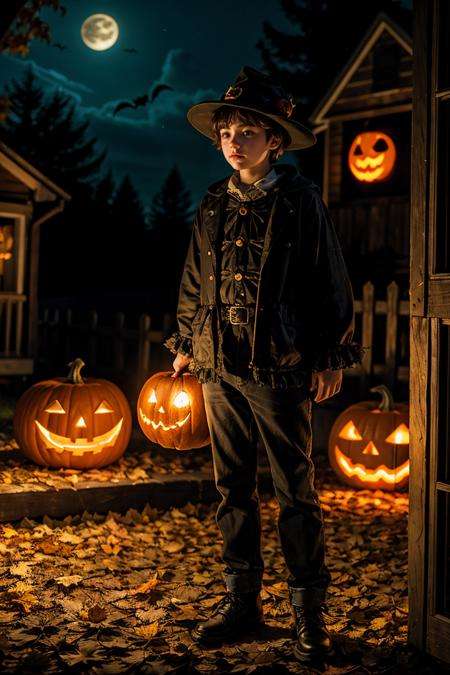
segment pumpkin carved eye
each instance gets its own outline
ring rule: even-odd
[[[103,414],[110,413],[114,412],[110,406],[105,402],[107,401],[102,401],[102,402],[95,411],[94,414]]]
[[[374,145],[373,148],[376,152],[385,152],[388,148],[388,146],[386,142],[383,138],[379,138]]]
[[[357,429],[352,420],[350,420],[341,430],[338,435],[339,437],[348,440],[362,440],[362,436]]]
[[[61,404],[58,400],[54,400],[45,410],[45,412],[52,414],[65,414],[66,411],[64,409]]]
[[[154,390],[153,389],[149,398],[148,397],[148,402],[151,403],[156,403],[157,401],[156,395]]]
[[[409,444],[409,430],[403,422],[386,438],[386,442],[392,443],[397,445],[402,444]]]
[[[356,156],[364,154],[360,146],[358,145],[355,149],[353,154]]]
[[[173,403],[174,403],[175,407],[180,408],[188,406],[190,404],[190,400],[189,397],[186,392],[182,391],[175,396]]]

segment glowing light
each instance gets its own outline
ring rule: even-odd
[[[337,463],[343,472],[349,477],[357,476],[362,482],[375,482],[382,481],[391,485],[399,482],[409,475],[409,460],[407,460],[401,465],[395,469],[390,469],[384,465],[382,465],[375,469],[368,469],[360,464],[355,464],[339,450],[336,445],[335,450]]]
[[[362,437],[359,432],[354,425],[353,421],[349,420],[345,426],[341,430],[338,437],[348,440],[362,440]]]
[[[178,408],[185,407],[190,404],[190,402],[189,397],[187,393],[183,391],[181,391],[175,397],[173,402],[174,406]]]

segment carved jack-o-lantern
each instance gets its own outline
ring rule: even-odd
[[[0,275],[4,275],[4,266],[5,262],[11,259],[13,255],[12,251],[14,242],[13,233],[13,226],[5,225],[0,227]]]
[[[176,378],[171,377],[173,372],[159,372],[150,377],[144,385],[140,393],[137,406],[138,421],[144,434],[152,441],[164,447],[182,450],[197,448],[207,445],[210,441],[203,398],[202,388],[196,377],[189,373],[183,373]]]
[[[373,183],[385,180],[390,176],[394,167],[396,159],[396,150],[395,145],[391,137],[383,132],[375,131],[358,133],[351,146],[348,155],[348,165],[351,172],[358,181],[369,183]]]
[[[363,401],[349,407],[338,416],[331,430],[329,440],[329,458],[334,471],[349,485],[367,489],[397,490],[407,485],[409,476],[409,442],[408,405],[400,403],[395,404],[388,388],[383,385],[379,385],[369,390],[381,393],[383,399],[379,405],[373,401]]]
[[[81,359],[75,359],[70,365],[70,371],[67,378],[57,378],[36,383],[22,395],[17,404],[14,416],[14,433],[20,448],[26,456],[40,465],[81,469],[99,468],[111,463],[122,456],[128,444],[131,433],[131,412],[125,396],[117,386],[106,380],[90,378],[83,380],[80,374],[81,368],[85,365]]]

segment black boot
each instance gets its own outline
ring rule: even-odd
[[[193,630],[191,634],[194,641],[207,644],[220,642],[233,638],[238,638],[262,625],[264,621],[260,592],[236,592],[228,590],[218,603],[209,619],[198,624]]]
[[[299,660],[305,663],[321,659],[334,653],[332,641],[324,620],[325,604],[325,589],[297,589],[289,587],[289,592],[295,624],[294,629],[297,641],[294,647],[294,653]]]

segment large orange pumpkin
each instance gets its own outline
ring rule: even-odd
[[[176,378],[171,377],[173,371],[156,373],[147,380],[140,393],[137,405],[138,420],[144,434],[152,441],[164,447],[182,450],[202,447],[210,443],[210,439],[203,399],[202,387],[195,376],[189,373],[183,373]]]
[[[392,172],[396,159],[396,150],[394,142],[390,136],[380,131],[371,131],[358,134],[352,142],[348,155],[348,165],[354,177],[359,181],[369,183],[373,183],[382,181],[388,178]]]
[[[329,436],[329,457],[331,465],[339,477],[346,483],[355,487],[369,489],[397,490],[407,485],[409,477],[409,423],[408,404],[394,402],[389,389],[384,385],[378,385],[369,391],[381,393],[382,399],[379,405],[374,401],[363,401],[349,407],[340,414],[335,421]]]
[[[123,455],[130,439],[132,418],[129,405],[124,395],[116,385],[103,379],[82,379],[80,372],[85,363],[80,359],[75,359],[70,365],[70,371],[67,378],[56,378],[36,383],[22,395],[17,404],[13,420],[15,436],[21,450],[28,458],[43,466],[83,469],[98,468],[110,464]]]

